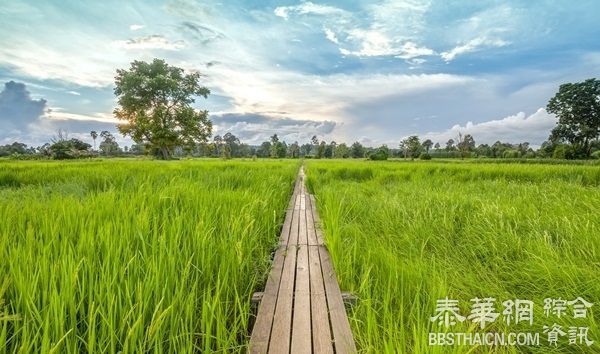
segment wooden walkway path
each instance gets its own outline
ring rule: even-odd
[[[302,168],[299,173],[286,215],[277,250],[274,256],[272,267],[258,310],[249,345],[249,353],[355,353],[356,349],[346,313],[342,295],[333,268],[330,256],[324,245],[322,233],[319,226],[320,222],[315,205],[314,197],[306,192],[304,181],[304,173]]]

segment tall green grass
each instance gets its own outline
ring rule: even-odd
[[[57,162],[0,162],[0,353],[163,352],[167,353],[206,352],[242,352],[247,340],[251,293],[262,286],[268,271],[270,254],[277,240],[278,226],[282,221],[298,168],[298,162],[257,161],[171,161],[111,161]]]
[[[600,352],[600,209],[600,166],[449,163],[425,162],[400,163],[394,162],[337,162],[309,161],[307,165],[308,187],[316,193],[318,207],[324,226],[327,246],[331,253],[342,289],[355,292],[360,299],[349,316],[360,352],[379,353],[563,353]],[[447,297],[461,301],[461,313],[468,316],[472,297],[495,297],[498,311],[502,311],[501,302],[508,299],[526,299],[535,301],[534,327],[520,324],[507,326],[499,318],[486,328],[484,332],[540,332],[540,347],[437,347],[428,345],[428,332],[445,332],[429,319],[435,314],[436,300]],[[573,319],[571,315],[559,319],[544,317],[542,300],[547,297],[571,300],[579,296],[594,303],[587,319]],[[549,346],[541,327],[555,322],[563,326],[589,326],[589,337],[596,342],[592,347],[569,345],[565,336],[558,347]],[[479,328],[466,321],[451,328],[451,332],[478,332]]]

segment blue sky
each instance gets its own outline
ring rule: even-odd
[[[0,5],[0,145],[17,140],[36,145],[49,141],[59,128],[90,142],[89,130],[115,130],[113,80],[117,68],[127,68],[132,60],[162,58],[171,64],[202,72],[205,85],[213,92],[208,99],[197,99],[196,107],[209,110],[218,135],[229,131],[256,145],[276,132],[287,141],[305,142],[315,133],[322,139],[350,143],[357,140],[371,146],[385,143],[395,147],[404,136],[415,134],[442,143],[461,132],[473,134],[477,143],[492,143],[496,140],[541,144],[557,120],[542,109],[561,83],[579,81],[596,76],[600,69],[600,1],[425,1],[409,0],[387,1],[202,1],[198,0],[106,1],[45,0],[41,1],[1,0]]]

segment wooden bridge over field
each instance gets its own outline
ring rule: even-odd
[[[264,292],[254,296],[261,299],[249,346],[249,353],[335,353],[339,354],[354,353],[356,349],[346,313],[345,306],[328,251],[325,247],[313,196],[307,193],[304,182],[304,173],[302,168],[299,173],[286,215],[279,242]]]

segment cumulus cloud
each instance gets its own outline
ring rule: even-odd
[[[181,40],[171,41],[161,35],[148,35],[150,36],[139,37],[126,40],[122,40],[114,41],[113,44],[115,47],[120,48],[131,50],[132,49],[156,49],[169,50],[173,51],[175,50],[179,50],[185,47],[185,42]]]
[[[43,99],[36,100],[31,97],[30,93],[26,88],[26,84],[11,81],[4,84],[4,88],[0,93],[0,122],[2,122],[3,127],[2,131],[8,131],[13,130],[23,131],[29,124],[38,120],[47,113],[47,102]]]
[[[88,135],[90,130],[106,130],[115,131],[116,120],[110,114],[96,113],[87,115],[67,112],[59,107],[49,108],[46,99],[33,99],[25,84],[11,81],[4,84],[4,88],[0,93],[0,143],[5,144],[17,140],[35,146],[48,142],[58,129],[62,129],[71,133],[72,137],[79,137],[84,138]]]
[[[539,145],[548,138],[550,130],[556,125],[557,119],[554,115],[549,114],[544,108],[540,108],[535,113],[528,115],[522,112],[500,119],[477,123],[468,122],[465,126],[455,125],[451,128],[442,132],[431,132],[423,135],[421,139],[430,139],[435,142],[443,143],[450,139],[456,139],[459,133],[466,134],[470,134],[474,137],[477,144],[485,143],[492,144],[497,141],[515,143],[528,142],[534,145]]]
[[[130,30],[132,31],[136,31],[144,28],[146,26],[137,24],[133,24],[129,26]]]

